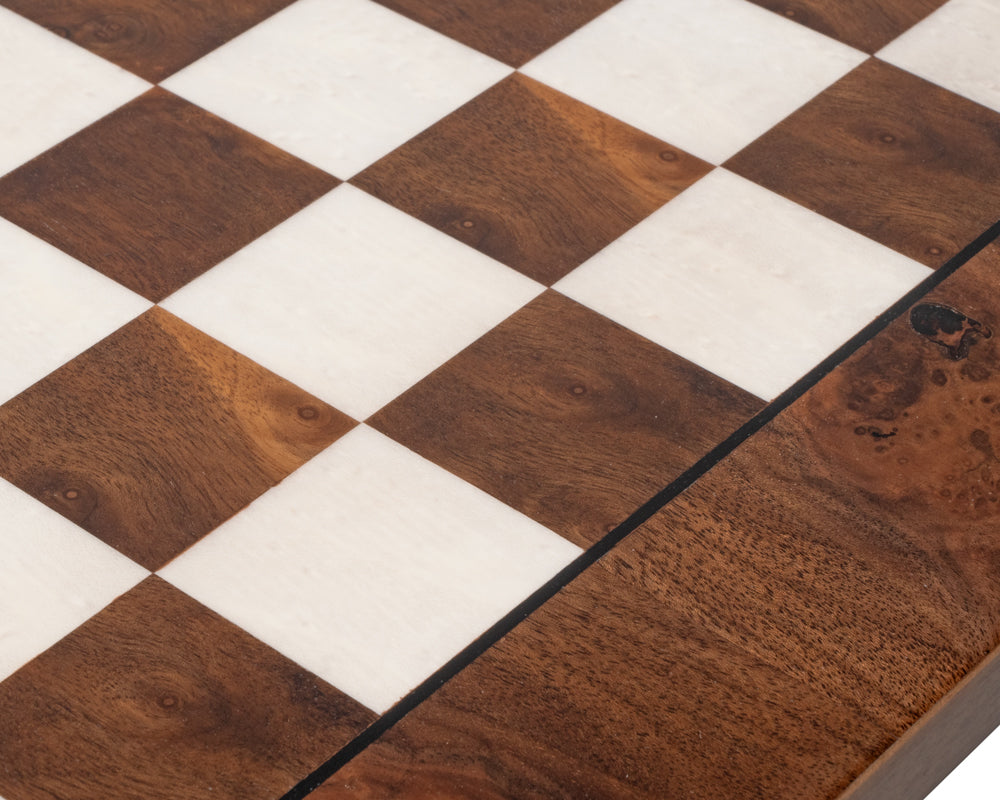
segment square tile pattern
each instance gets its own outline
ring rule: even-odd
[[[157,87],[0,179],[0,215],[155,302],[160,300],[334,186],[336,179]],[[164,143],[151,149],[150,141]]]
[[[995,153],[1000,136],[1000,114],[877,59],[870,59],[799,109],[725,163],[730,170],[933,268],[941,265],[993,221],[1000,203],[1000,160]],[[916,117],[912,108],[923,109]]]
[[[369,424],[583,547],[599,541],[632,511],[763,406],[759,399],[551,290],[516,313],[372,417]]]
[[[708,164],[518,73],[492,88],[356,176],[351,183],[536,280],[550,285],[710,170]]]
[[[386,709],[580,552],[578,547],[410,451],[363,425],[323,452],[253,506],[161,571],[164,577],[379,712]],[[377,603],[356,603],[354,597],[376,595]]]
[[[933,732],[936,702],[984,659],[1000,636],[1000,596],[992,531],[1000,485],[994,449],[1000,248],[989,246],[926,296],[929,277],[999,217],[1000,105],[994,84],[996,9],[986,1],[666,0],[265,0],[213,2],[0,0],[0,323],[0,797],[9,800],[73,799],[535,797],[836,797],[874,762],[900,796],[918,796],[914,775],[944,776],[978,734],[951,735],[917,771],[890,745],[918,720]],[[898,299],[916,288],[908,310],[811,388],[783,392]],[[329,762],[354,742],[356,757]]]
[[[947,0],[842,0],[835,2],[828,0],[750,0],[756,4],[773,11],[810,28],[868,53],[873,53],[894,40],[910,27],[944,4]]]
[[[267,367],[315,393],[357,419],[366,418],[537,295],[544,287],[346,183],[334,190],[167,299],[162,306]]]
[[[0,297],[0,335],[5,354],[3,371],[0,375],[0,402],[7,401],[150,307],[149,302],[31,234],[0,218],[0,274],[7,289]]]
[[[909,288],[930,274],[927,268],[839,225],[831,225],[806,209],[723,169],[718,169],[617,240],[556,285],[557,289],[760,397],[771,400]]]
[[[0,407],[0,419],[7,434],[0,462],[0,475],[147,568],[156,569],[198,540],[352,427],[352,419],[156,307]]]
[[[316,765],[331,750],[347,741],[373,719],[370,711],[154,575],[111,603],[0,686],[0,697],[6,712],[0,722],[0,752],[5,767],[0,776],[0,789],[9,797],[36,796],[40,793],[96,800],[110,796],[192,797],[204,792],[226,798],[279,796],[293,785],[300,774]],[[81,775],[80,764],[90,765]]]
[[[109,4],[95,0],[6,0],[4,5],[62,37],[152,82],[157,82],[206,54],[289,4],[293,0],[224,0],[210,3],[176,2],[169,0],[130,0]]]
[[[0,95],[0,102],[5,110],[0,126],[3,148],[0,158],[0,175],[34,157],[148,89],[149,84],[135,76],[100,59],[23,19],[5,8],[0,7]]]
[[[620,4],[525,65],[523,72],[609,114],[668,141],[701,158],[718,165],[865,59],[861,52],[767,12],[743,0],[632,0]]]
[[[344,179],[350,176],[415,135],[510,72],[510,68],[451,39],[368,0],[298,0],[286,9],[167,80],[163,86],[290,152]]]
[[[517,0],[501,3],[494,0],[460,0],[445,4],[427,0],[377,0],[383,5],[512,66],[518,67],[620,1],[618,0]]]
[[[1000,85],[989,65],[1000,34],[1000,9],[995,4],[981,0],[959,0],[947,4],[879,51],[879,58],[1000,112]]]

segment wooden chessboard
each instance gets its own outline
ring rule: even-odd
[[[0,0],[0,699],[0,800],[332,800],[338,798],[705,798],[813,800],[923,797],[1000,719],[1000,243],[1000,4],[970,0]]]

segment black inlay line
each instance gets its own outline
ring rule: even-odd
[[[612,531],[581,554],[381,716],[327,761],[283,796],[280,800],[301,800],[383,735],[434,693],[611,550],[630,534],[730,454],[742,443],[769,423],[840,364],[1000,235],[1000,220],[894,303],[680,475],[641,506]]]

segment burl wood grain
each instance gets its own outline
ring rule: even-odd
[[[207,2],[196,0],[117,0],[113,4],[102,0],[0,0],[0,4],[16,12],[85,48],[155,83],[206,54],[289,4],[293,0],[214,0]]]
[[[461,241],[543,283],[553,283],[712,169],[707,163],[517,73],[492,88],[356,176],[352,183]]]
[[[550,289],[368,420],[372,426],[583,547],[594,543],[686,468],[755,413],[764,404],[759,399]]]
[[[0,407],[0,475],[149,569],[158,569],[351,428],[354,422],[340,412],[156,307]]]
[[[338,180],[162,89],[157,87],[0,179],[0,214],[22,227],[154,302],[159,301],[335,186]]]
[[[850,783],[930,710],[995,649],[1000,639],[1000,464],[994,444],[1000,437],[1000,249],[994,245],[858,352],[641,528],[331,779],[317,797],[576,798],[667,798],[706,797],[826,800],[841,796]],[[915,749],[923,760],[935,757],[932,745]],[[930,724],[917,735],[948,735]]]
[[[135,800],[189,800],[203,797],[237,800],[275,800],[373,720],[372,712],[154,576],[123,596],[0,685],[0,793],[13,800]]]
[[[938,267],[1000,217],[1000,115],[876,59],[871,58],[729,160],[725,167],[931,267]]]
[[[877,51],[942,5],[947,0],[749,0],[754,3],[854,47],[869,53]]]
[[[617,3],[620,0],[456,0],[447,4],[431,0],[375,0],[381,4],[512,66],[520,66]]]

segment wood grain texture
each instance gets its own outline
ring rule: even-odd
[[[845,705],[750,653],[741,643],[707,630],[678,607],[598,568],[578,580],[310,795],[315,800],[379,800],[432,797],[442,800],[580,800],[678,800],[689,797],[818,799],[811,773],[817,761],[834,754],[860,768],[869,756],[855,741],[886,738],[885,732],[859,708]]]
[[[749,0],[754,3],[870,54],[877,51],[942,5],[947,0]]]
[[[912,800],[925,797],[1000,725],[1000,708],[996,707],[995,698],[1000,695],[1000,648],[997,648],[961,681],[854,781],[838,800]]]
[[[158,82],[290,4],[294,0],[214,0],[208,3],[195,0],[116,0],[113,4],[102,0],[0,0],[0,4],[151,82]]]
[[[0,792],[13,800],[135,800],[189,800],[197,796],[237,800],[275,800],[374,719],[373,713],[153,575],[0,684]]]
[[[338,180],[158,87],[145,94],[0,179],[0,214],[46,241],[155,302],[165,297],[338,184]]]
[[[355,177],[351,183],[540,282],[552,284],[712,169],[707,163],[517,73],[493,87]]]
[[[0,475],[149,569],[158,569],[351,428],[354,422],[340,412],[156,307],[0,407]]]
[[[693,796],[826,800],[838,797],[897,740],[990,655],[1000,641],[1000,470],[993,446],[1000,432],[1000,247],[993,245],[860,350],[487,653],[333,777],[316,797],[577,798],[677,798]],[[922,759],[935,758],[933,742],[915,750]]]
[[[871,58],[729,160],[725,167],[931,267],[938,267],[1000,217],[1000,115],[876,59]]]
[[[504,322],[368,420],[370,425],[583,547],[595,542],[762,407],[762,401],[596,313],[550,290]]]
[[[1000,343],[992,332],[1000,329],[1000,249],[993,245],[858,352],[726,462],[658,516],[654,525],[632,537],[608,564],[666,600],[682,600],[706,628],[750,648],[757,656],[864,714],[897,739],[1000,643],[1000,546],[996,534],[1000,505],[1000,474],[991,444],[1000,433]],[[817,790],[810,796],[827,797],[858,773],[833,752],[813,772]],[[866,739],[859,730],[854,740],[875,755],[881,752],[877,738]],[[925,325],[930,304],[938,309],[936,332]],[[968,346],[964,357],[948,350],[962,337]]]
[[[514,67],[520,66],[614,5],[621,0],[455,0],[446,4],[430,0],[375,0],[381,4]]]

